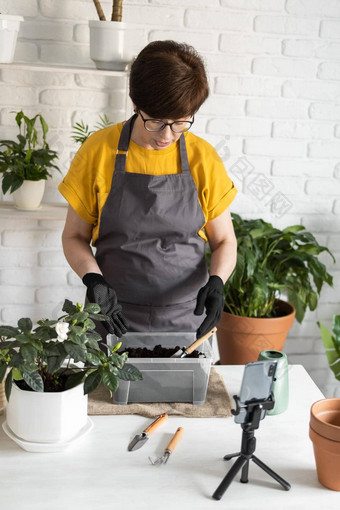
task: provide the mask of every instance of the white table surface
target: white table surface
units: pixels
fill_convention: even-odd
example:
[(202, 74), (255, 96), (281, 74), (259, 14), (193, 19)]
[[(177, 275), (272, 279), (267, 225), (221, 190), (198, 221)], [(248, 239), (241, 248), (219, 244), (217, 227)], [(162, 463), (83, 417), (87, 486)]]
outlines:
[[(66, 451), (55, 453), (30, 453), (23, 450), (7, 437), (0, 427), (0, 510), (75, 510), (147, 509), (206, 510), (210, 508), (249, 509), (272, 508), (282, 510), (302, 508), (336, 510), (340, 509), (340, 493), (326, 489), (317, 481), (312, 445), (308, 435), (310, 404), (324, 397), (301, 365), (294, 365), (289, 368), (290, 386), (290, 405), (286, 412), (276, 416), (266, 416), (256, 433), (257, 442), (256, 455), (293, 486), (289, 492), (284, 491), (279, 484), (250, 461), (249, 484), (241, 484), (237, 476), (219, 502), (212, 498), (213, 493), (231, 466), (231, 462), (223, 461), (223, 455), (239, 451), (242, 431), (240, 425), (235, 424), (233, 418), (186, 418), (172, 416), (151, 435), (149, 441), (140, 449), (134, 452), (127, 452), (127, 445), (134, 435), (142, 431), (152, 420), (138, 415), (116, 416), (93, 416), (94, 427), (90, 433), (73, 444)], [(152, 467), (147, 457), (161, 454), (178, 425), (184, 427), (184, 433), (176, 449), (166, 465)], [(230, 395), (238, 394), (244, 366), (218, 366), (218, 370), (223, 376)], [(0, 424), (5, 419), (1, 415)]]

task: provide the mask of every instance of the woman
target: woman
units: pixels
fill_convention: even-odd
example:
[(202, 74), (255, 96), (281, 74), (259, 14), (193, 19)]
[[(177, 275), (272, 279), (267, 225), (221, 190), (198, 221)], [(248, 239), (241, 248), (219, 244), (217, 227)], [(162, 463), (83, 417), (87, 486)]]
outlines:
[[(209, 95), (208, 83), (202, 59), (192, 47), (172, 41), (157, 41), (151, 43), (142, 50), (132, 65), (130, 79), (130, 93), (135, 113), (129, 120), (96, 132), (81, 146), (59, 188), (69, 205), (67, 217), (62, 239), (65, 256), (71, 266), (87, 287), (87, 299), (100, 305), (103, 313), (110, 317), (101, 333), (104, 339), (107, 331), (121, 336), (128, 331), (197, 331), (197, 337), (202, 336), (218, 323), (223, 309), (222, 290), (236, 263), (236, 241), (228, 208), (236, 194), (236, 190), (215, 150), (206, 141), (188, 132), (194, 121), (194, 115)], [(204, 254), (206, 240), (212, 252), (210, 274), (206, 270)], [(90, 241), (96, 248), (95, 257), (90, 246)]]

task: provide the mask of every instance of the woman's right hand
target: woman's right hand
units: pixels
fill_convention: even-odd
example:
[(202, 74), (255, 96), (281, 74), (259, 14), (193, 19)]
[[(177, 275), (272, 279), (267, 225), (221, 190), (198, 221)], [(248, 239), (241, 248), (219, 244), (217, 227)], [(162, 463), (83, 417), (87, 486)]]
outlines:
[(128, 327), (128, 323), (122, 312), (122, 308), (120, 304), (118, 304), (117, 296), (114, 290), (101, 274), (97, 273), (86, 273), (82, 279), (87, 288), (87, 298), (90, 303), (97, 303), (100, 307), (103, 314), (108, 316), (109, 320), (103, 322), (103, 325), (110, 334), (114, 334), (118, 337), (120, 337), (127, 332)]

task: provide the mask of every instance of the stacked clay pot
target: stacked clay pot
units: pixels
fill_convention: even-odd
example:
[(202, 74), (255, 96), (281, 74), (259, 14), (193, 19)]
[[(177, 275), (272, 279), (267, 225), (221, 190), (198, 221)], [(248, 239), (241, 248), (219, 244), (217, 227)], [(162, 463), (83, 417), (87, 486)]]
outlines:
[(310, 415), (310, 421), (309, 436), (313, 443), (314, 453), (318, 478), (321, 484), (330, 489), (340, 491), (340, 398), (330, 398), (317, 401), (312, 405)]

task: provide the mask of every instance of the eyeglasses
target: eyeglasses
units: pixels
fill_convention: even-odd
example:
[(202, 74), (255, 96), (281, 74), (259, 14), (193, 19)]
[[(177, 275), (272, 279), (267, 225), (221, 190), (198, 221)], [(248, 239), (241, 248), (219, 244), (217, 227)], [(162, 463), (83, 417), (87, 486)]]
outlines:
[(175, 121), (170, 123), (166, 123), (161, 120), (145, 119), (140, 111), (138, 111), (144, 123), (145, 129), (150, 132), (158, 132), (163, 130), (168, 125), (172, 131), (176, 133), (183, 133), (189, 130), (194, 122), (194, 116), (192, 121)]

